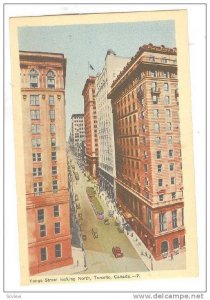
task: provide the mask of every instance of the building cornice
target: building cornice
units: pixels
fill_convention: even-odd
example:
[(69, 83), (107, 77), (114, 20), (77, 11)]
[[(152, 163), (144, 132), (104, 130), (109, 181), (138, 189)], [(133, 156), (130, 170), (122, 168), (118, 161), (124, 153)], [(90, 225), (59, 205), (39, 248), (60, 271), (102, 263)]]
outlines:
[(87, 87), (91, 84), (94, 84), (96, 79), (96, 77), (92, 76), (88, 76), (90, 77), (86, 80), (82, 93), (82, 95), (85, 96), (85, 91), (89, 88)]
[[(138, 68), (141, 62), (148, 63), (150, 62), (148, 61), (143, 59), (142, 54), (145, 52), (150, 52), (151, 54), (158, 53), (168, 55), (177, 55), (177, 49), (175, 48), (168, 48), (163, 45), (159, 46), (155, 46), (152, 44), (147, 44), (149, 45), (144, 45), (140, 47), (138, 51), (131, 59), (123, 69), (118, 75), (116, 79), (113, 82), (111, 86), (111, 90), (108, 96), (109, 98), (115, 90), (117, 85), (122, 82), (129, 77), (132, 72)], [(157, 62), (153, 62), (154, 65), (157, 65)], [(171, 67), (174, 64), (170, 64)], [(164, 64), (167, 65), (168, 67), (168, 64)]]

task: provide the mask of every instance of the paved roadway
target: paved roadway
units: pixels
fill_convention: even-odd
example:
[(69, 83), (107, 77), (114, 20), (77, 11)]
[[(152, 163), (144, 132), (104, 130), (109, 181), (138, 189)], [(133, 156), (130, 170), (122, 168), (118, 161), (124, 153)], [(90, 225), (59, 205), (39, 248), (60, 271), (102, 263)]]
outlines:
[[(101, 221), (97, 219), (86, 193), (86, 187), (91, 186), (91, 182), (87, 182), (86, 178), (77, 165), (75, 159), (72, 163), (76, 166), (76, 170), (79, 174), (79, 181), (74, 180), (73, 183), (74, 193), (78, 195), (81, 208), (77, 211), (82, 213), (83, 218), (81, 226), (81, 232), (86, 235), (87, 239), (84, 243), (84, 247), (86, 255), (87, 270), (81, 273), (104, 273), (127, 272), (136, 272), (149, 271), (131, 244), (125, 233), (119, 233), (115, 225), (114, 218), (110, 218), (110, 225), (106, 225)], [(112, 252), (112, 246), (118, 246), (122, 249), (124, 256), (121, 258), (115, 258)], [(92, 227), (96, 228), (98, 232), (98, 238), (94, 238), (92, 234)], [(101, 203), (105, 210), (105, 216), (107, 213), (107, 209), (101, 201)]]

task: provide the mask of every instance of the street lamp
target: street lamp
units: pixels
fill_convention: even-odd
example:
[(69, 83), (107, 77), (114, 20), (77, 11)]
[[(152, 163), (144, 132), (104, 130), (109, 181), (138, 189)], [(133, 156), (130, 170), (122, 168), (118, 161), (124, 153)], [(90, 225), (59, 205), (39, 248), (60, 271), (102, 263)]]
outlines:
[(84, 266), (85, 270), (87, 267), (86, 256), (84, 251)]

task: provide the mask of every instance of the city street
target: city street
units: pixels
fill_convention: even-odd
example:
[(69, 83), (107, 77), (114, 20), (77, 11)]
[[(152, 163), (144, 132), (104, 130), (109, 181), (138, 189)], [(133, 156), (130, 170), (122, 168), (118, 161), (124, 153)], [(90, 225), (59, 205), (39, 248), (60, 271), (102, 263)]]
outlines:
[[(78, 209), (77, 213), (82, 215), (82, 220), (80, 221), (81, 227), (81, 234), (86, 236), (86, 238), (83, 242), (85, 253), (85, 259), (87, 267), (86, 273), (133, 272), (149, 271), (132, 245), (124, 232), (120, 233), (117, 229), (114, 218), (109, 218), (110, 225), (105, 225), (103, 220), (98, 220), (94, 212), (86, 193), (86, 186), (93, 186), (79, 169), (75, 160), (71, 163), (75, 165), (75, 170), (79, 175), (79, 180), (73, 179), (73, 186), (74, 194), (78, 195), (79, 200), (76, 202), (80, 204), (80, 209)], [(120, 247), (123, 253), (123, 257), (115, 258), (112, 252), (112, 246), (116, 246)], [(92, 228), (96, 229), (99, 237), (95, 239), (92, 233)], [(107, 208), (101, 200), (101, 202), (105, 213), (105, 217), (108, 217), (108, 213)]]

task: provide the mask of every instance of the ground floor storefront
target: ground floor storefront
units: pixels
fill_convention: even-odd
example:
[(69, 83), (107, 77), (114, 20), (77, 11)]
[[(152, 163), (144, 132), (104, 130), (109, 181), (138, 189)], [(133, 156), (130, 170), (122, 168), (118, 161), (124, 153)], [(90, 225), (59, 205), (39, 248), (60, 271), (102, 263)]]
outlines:
[[(116, 184), (116, 202), (118, 210), (125, 220), (141, 240), (152, 255), (157, 260), (163, 259), (170, 256), (172, 260), (174, 255), (176, 255), (185, 250), (185, 231), (180, 214), (183, 208), (183, 203), (171, 206), (157, 208), (153, 208), (148, 202), (148, 204), (139, 197), (124, 187), (117, 183)], [(175, 219), (174, 214), (176, 211), (179, 211)]]

